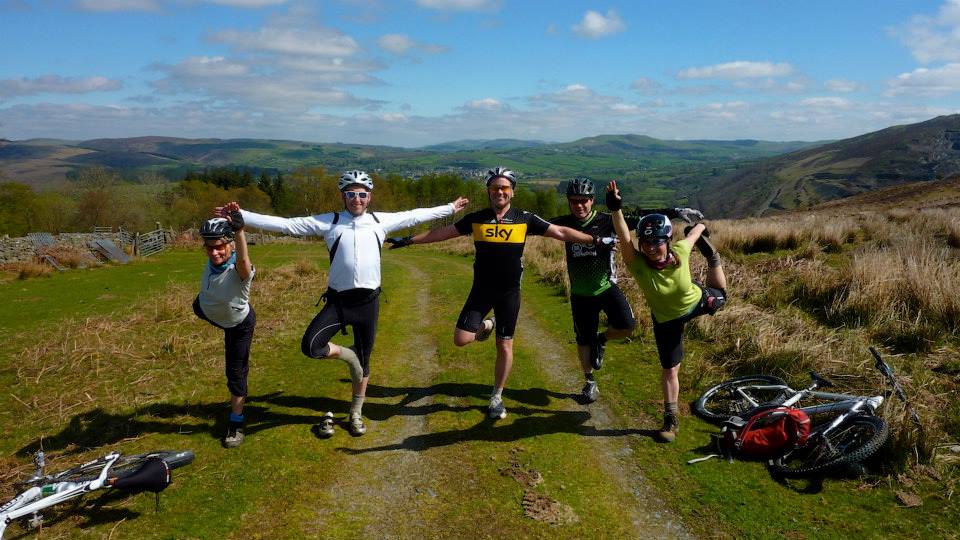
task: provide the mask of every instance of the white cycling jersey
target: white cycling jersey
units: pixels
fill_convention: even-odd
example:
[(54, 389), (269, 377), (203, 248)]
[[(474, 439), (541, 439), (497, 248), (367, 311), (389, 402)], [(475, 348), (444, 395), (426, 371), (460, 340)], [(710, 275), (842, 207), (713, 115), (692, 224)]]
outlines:
[(242, 210), (245, 225), (269, 231), (295, 235), (323, 236), (330, 254), (330, 272), (327, 287), (337, 291), (344, 291), (357, 288), (376, 289), (381, 285), (381, 248), (389, 233), (411, 227), (424, 222), (449, 216), (455, 212), (453, 202), (440, 206), (393, 213), (367, 212), (356, 217), (347, 211), (302, 217), (286, 218), (259, 214)]

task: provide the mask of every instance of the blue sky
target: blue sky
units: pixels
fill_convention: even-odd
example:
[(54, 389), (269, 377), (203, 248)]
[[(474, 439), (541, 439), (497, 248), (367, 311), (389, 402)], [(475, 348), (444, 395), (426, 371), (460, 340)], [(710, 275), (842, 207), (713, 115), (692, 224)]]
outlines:
[(721, 139), (812, 140), (835, 139), (960, 111), (960, 0), (704, 1), (373, 0), (0, 0), (0, 137), (16, 140), (39, 137), (78, 139), (150, 135), (232, 138), (244, 137), (416, 146), (460, 139), (519, 138), (562, 142), (599, 134), (633, 133), (668, 139)]

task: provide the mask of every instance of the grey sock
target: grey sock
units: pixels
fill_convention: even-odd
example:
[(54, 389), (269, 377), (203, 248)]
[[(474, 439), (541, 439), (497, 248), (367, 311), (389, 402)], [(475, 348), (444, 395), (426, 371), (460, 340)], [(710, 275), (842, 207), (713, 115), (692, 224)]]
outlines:
[(675, 402), (664, 402), (664, 411), (666, 415), (678, 416), (679, 411), (678, 408), (678, 404)]
[(363, 378), (363, 371), (358, 357), (352, 348), (344, 347), (340, 347), (341, 352), (338, 358), (346, 363), (350, 371), (351, 379), (353, 383), (359, 383)]
[(503, 389), (501, 388), (498, 388), (494, 389), (491, 395), (491, 400), (502, 399), (501, 395)]
[(351, 404), (350, 413), (350, 417), (360, 417), (363, 403), (366, 396), (353, 395)]

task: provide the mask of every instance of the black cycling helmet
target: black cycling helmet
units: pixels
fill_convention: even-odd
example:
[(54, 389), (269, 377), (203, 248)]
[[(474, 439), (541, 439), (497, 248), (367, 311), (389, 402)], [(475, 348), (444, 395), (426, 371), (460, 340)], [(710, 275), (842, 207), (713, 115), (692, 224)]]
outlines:
[(578, 176), (567, 183), (566, 194), (568, 196), (585, 196), (590, 198), (594, 198), (595, 187), (593, 181), (587, 177), (583, 176)]
[(514, 172), (504, 167), (499, 166), (488, 171), (486, 175), (486, 185), (489, 186), (492, 181), (497, 178), (500, 177), (504, 178), (510, 181), (512, 187), (516, 188), (516, 180)]
[(209, 219), (203, 222), (199, 229), (200, 236), (205, 240), (210, 240), (225, 239), (231, 242), (234, 238), (234, 232), (231, 228), (227, 219), (218, 217)]
[(673, 230), (672, 224), (668, 217), (662, 214), (651, 214), (642, 217), (637, 226), (637, 234), (640, 241), (648, 239), (657, 239), (670, 240)]

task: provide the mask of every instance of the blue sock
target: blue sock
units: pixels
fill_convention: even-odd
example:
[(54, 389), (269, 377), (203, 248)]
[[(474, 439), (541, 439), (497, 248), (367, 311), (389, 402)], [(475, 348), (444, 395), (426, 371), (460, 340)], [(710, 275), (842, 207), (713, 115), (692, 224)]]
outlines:
[(242, 425), (244, 422), (244, 415), (241, 414), (239, 415), (231, 412), (229, 418), (229, 423), (236, 425)]

